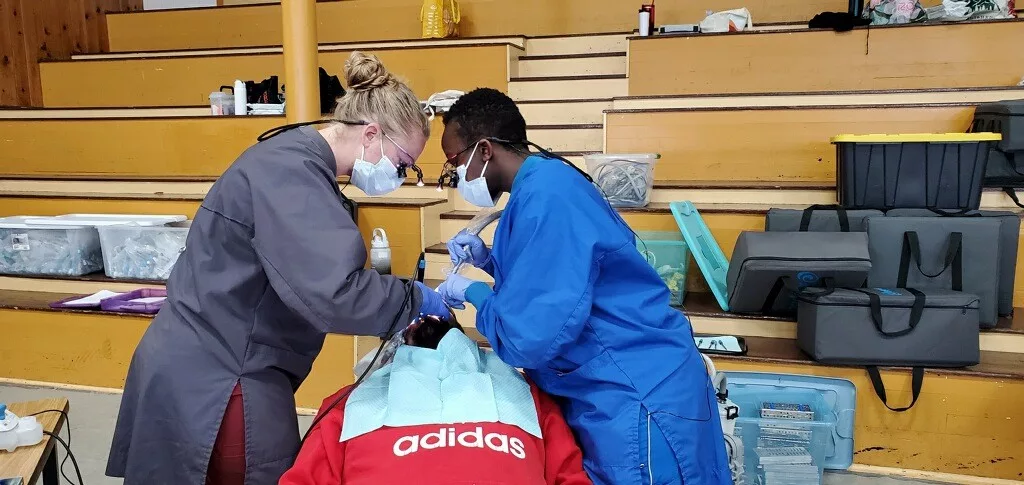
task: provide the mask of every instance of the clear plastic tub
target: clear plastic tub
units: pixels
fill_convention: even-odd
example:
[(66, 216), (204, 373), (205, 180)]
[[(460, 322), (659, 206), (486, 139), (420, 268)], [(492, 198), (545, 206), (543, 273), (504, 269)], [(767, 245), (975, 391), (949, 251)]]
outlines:
[(133, 225), (112, 225), (98, 227), (105, 273), (108, 277), (118, 279), (130, 279), (154, 281), (167, 281), (180, 254), (184, 251), (188, 230), (188, 223), (177, 223), (171, 226), (158, 226), (152, 227)]
[(79, 276), (103, 270), (102, 253), (98, 234), (94, 227), (77, 225), (40, 225), (27, 223), (31, 220), (41, 220), (37, 217), (16, 216), (12, 217), (0, 218), (0, 274), (23, 275)]
[(639, 238), (636, 243), (637, 248), (652, 267), (656, 270), (671, 292), (670, 304), (676, 306), (682, 306), (685, 296), (686, 288), (686, 279), (690, 257), (688, 247), (680, 232), (637, 232)]
[(644, 207), (649, 204), (654, 182), (654, 169), (655, 161), (659, 158), (658, 154), (649, 153), (647, 154), (592, 154), (584, 157), (588, 173), (593, 177), (595, 183), (609, 201), (613, 207)]
[[(820, 484), (827, 459), (837, 453), (833, 436), (836, 430), (836, 414), (821, 392), (813, 389), (789, 387), (769, 388), (762, 386), (730, 388), (729, 398), (740, 408), (740, 416), (736, 421), (736, 434), (743, 444), (744, 474), (749, 483), (800, 485)], [(763, 416), (761, 411), (766, 403), (806, 404), (814, 414), (810, 419), (775, 419)]]
[(777, 419), (737, 418), (734, 434), (742, 442), (745, 483), (769, 485), (821, 485), (824, 469), (823, 464), (826, 454), (824, 447), (831, 440), (834, 424), (810, 421), (796, 421)]

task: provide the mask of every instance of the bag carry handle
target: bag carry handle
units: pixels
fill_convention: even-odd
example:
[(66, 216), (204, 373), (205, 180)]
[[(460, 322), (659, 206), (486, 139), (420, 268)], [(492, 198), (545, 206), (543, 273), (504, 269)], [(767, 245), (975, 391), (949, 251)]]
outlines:
[(918, 399), (923, 385), (924, 371), (924, 367), (913, 367), (912, 372), (912, 401), (908, 406), (900, 408), (894, 408), (888, 404), (885, 388), (877, 366), (867, 366), (866, 369), (872, 384), (872, 386), (877, 396), (889, 410), (896, 412), (905, 412), (913, 407)]
[(814, 204), (803, 210), (799, 230), (799, 232), (807, 232), (809, 228), (814, 211), (820, 210), (825, 211), (836, 211), (838, 218), (841, 232), (850, 232), (850, 227), (848, 214), (845, 208), (839, 205), (835, 204), (828, 205), (824, 204)]
[(929, 208), (928, 210), (937, 215), (945, 217), (980, 217), (980, 214), (969, 214), (973, 209), (963, 209), (952, 211), (948, 211), (936, 208)]
[(916, 231), (906, 231), (904, 237), (897, 286), (901, 288), (906, 288), (911, 259), (912, 257), (919, 271), (927, 278), (935, 278), (941, 275), (948, 269), (952, 269), (952, 290), (961, 292), (963, 287), (962, 278), (963, 267), (962, 254), (962, 232), (950, 232), (946, 257), (942, 269), (934, 274), (925, 273), (922, 267), (919, 237)]
[(907, 291), (914, 295), (915, 299), (911, 309), (910, 319), (908, 328), (899, 331), (891, 332), (884, 331), (883, 323), (881, 299), (879, 295), (875, 293), (859, 289), (853, 290), (868, 295), (870, 303), (870, 311), (873, 322), (878, 332), (887, 337), (900, 337), (908, 334), (912, 332), (920, 322), (926, 305), (926, 298), (925, 294), (914, 288), (906, 288)]
[(1002, 189), (1005, 194), (1020, 208), (1024, 208), (1024, 204), (1021, 203), (1016, 193), (1014, 188), (1008, 187), (1003, 187)]
[(826, 277), (821, 279), (825, 289), (818, 291), (810, 291), (802, 290), (794, 281), (792, 276), (786, 275), (778, 278), (766, 297), (762, 306), (761, 313), (768, 314), (773, 310), (776, 301), (784, 288), (791, 294), (804, 294), (808, 296), (817, 297), (826, 296), (834, 292), (835, 288), (834, 278)]

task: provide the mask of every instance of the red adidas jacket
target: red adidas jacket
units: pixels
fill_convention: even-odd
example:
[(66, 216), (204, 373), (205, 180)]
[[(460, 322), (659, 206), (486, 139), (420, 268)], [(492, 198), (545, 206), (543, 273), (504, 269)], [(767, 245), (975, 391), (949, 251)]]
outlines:
[[(514, 426), (498, 423), (470, 423), (439, 425), (420, 425), (396, 428), (386, 427), (339, 443), (344, 415), (345, 400), (330, 411), (309, 434), (293, 466), (281, 479), (280, 485), (377, 485), (406, 484), (429, 485), (453, 484), (502, 485), (592, 485), (582, 466), (582, 454), (556, 404), (531, 383), (531, 389), (537, 408), (543, 439), (539, 439)], [(325, 400), (321, 412), (347, 388)]]

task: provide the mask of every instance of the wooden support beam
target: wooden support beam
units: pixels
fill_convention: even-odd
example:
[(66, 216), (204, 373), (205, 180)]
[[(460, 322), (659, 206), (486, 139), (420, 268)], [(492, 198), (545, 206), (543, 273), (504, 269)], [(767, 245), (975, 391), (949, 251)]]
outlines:
[(317, 60), (318, 50), (317, 43), (316, 0), (284, 0), (282, 4), (283, 47), (285, 68), (285, 77), (288, 81), (288, 93), (286, 111), (288, 122), (293, 123), (317, 120), (320, 116), (319, 83)]

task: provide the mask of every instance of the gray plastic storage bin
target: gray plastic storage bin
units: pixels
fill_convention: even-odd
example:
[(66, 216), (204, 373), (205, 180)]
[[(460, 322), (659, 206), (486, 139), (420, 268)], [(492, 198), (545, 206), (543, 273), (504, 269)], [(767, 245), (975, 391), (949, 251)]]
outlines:
[(25, 223), (27, 216), (0, 218), (0, 274), (27, 275), (78, 276), (103, 270), (101, 247), (96, 228), (86, 226), (62, 225), (41, 226)]
[(132, 225), (123, 225), (103, 226), (98, 228), (102, 251), (105, 273), (108, 277), (120, 279), (131, 279), (161, 281), (167, 280), (180, 254), (184, 251), (186, 239), (189, 229), (187, 223), (180, 223), (175, 226), (159, 226), (151, 227)]

